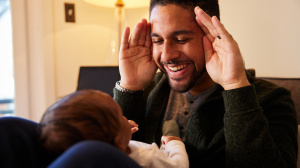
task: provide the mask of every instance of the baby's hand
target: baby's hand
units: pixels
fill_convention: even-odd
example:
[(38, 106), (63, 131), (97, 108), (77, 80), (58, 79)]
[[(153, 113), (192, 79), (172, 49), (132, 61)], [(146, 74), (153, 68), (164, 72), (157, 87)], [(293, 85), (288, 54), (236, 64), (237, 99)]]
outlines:
[(138, 125), (137, 123), (136, 125), (136, 122), (132, 120), (128, 120), (128, 121), (131, 126), (131, 132), (134, 133), (138, 131), (139, 130)]
[(162, 144), (161, 148), (164, 150), (166, 145), (169, 141), (176, 140), (182, 141), (181, 138), (174, 136), (162, 136), (161, 139)]

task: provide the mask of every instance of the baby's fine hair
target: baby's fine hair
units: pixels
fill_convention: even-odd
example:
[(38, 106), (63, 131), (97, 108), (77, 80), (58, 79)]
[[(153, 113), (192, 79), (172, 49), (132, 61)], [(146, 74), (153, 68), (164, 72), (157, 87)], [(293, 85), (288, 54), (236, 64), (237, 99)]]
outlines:
[[(63, 98), (48, 108), (42, 118), (39, 124), (40, 140), (45, 149), (53, 153), (61, 153), (74, 144), (80, 141), (87, 140), (97, 140), (113, 144), (114, 139), (120, 127), (119, 121), (117, 118), (117, 110), (111, 102), (113, 101), (110, 96), (101, 92), (93, 90), (84, 90), (75, 92)], [(109, 102), (108, 99), (111, 99)]]

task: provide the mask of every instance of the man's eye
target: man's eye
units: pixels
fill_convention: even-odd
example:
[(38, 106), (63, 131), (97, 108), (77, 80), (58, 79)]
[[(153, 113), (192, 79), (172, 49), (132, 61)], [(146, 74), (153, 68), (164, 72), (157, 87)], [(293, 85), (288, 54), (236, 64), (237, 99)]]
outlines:
[(153, 43), (162, 43), (164, 41), (162, 40), (152, 40)]
[(184, 43), (190, 40), (188, 39), (181, 39), (179, 40), (180, 39), (176, 40), (180, 43)]

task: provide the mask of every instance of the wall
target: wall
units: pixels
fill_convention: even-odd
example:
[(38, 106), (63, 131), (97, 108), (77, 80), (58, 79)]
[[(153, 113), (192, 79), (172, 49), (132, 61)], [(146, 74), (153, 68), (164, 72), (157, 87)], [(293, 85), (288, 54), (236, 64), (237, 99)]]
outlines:
[[(107, 57), (109, 53), (109, 46), (113, 30), (116, 25), (114, 14), (115, 10), (112, 8), (105, 8), (91, 5), (86, 3), (81, 0), (70, 0), (66, 2), (75, 4), (75, 13), (76, 21), (75, 23), (65, 22), (64, 11), (64, 1), (54, 1), (54, 18), (55, 46), (56, 79), (56, 94), (58, 98), (70, 93), (76, 90), (79, 70), (79, 66), (94, 66), (117, 65), (110, 62), (107, 64)], [(139, 9), (125, 9), (125, 18), (126, 24), (133, 29), (135, 24), (143, 17), (148, 18), (148, 8), (141, 8)]]
[(266, 77), (300, 77), (300, 34), (298, 33), (300, 29), (300, 0), (254, 0), (250, 1), (240, 0), (220, 0), (221, 19), (223, 23), (239, 44), (247, 68), (256, 68), (257, 76)]

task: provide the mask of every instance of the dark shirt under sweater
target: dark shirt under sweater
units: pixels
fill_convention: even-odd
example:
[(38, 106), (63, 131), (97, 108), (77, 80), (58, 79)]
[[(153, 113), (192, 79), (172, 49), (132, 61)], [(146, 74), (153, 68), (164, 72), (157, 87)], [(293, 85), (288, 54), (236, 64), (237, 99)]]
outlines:
[(197, 95), (193, 96), (189, 91), (184, 93), (179, 93), (173, 90), (170, 91), (170, 93), (168, 103), (166, 110), (166, 112), (163, 123), (164, 122), (170, 120), (175, 120), (177, 123), (179, 128), (180, 136), (180, 137), (184, 142), (185, 138), (185, 133), (188, 120), (190, 117), (192, 112), (201, 104), (206, 100), (208, 96), (214, 92), (217, 89), (218, 85), (216, 84)]

